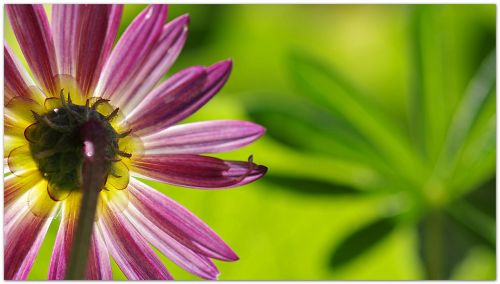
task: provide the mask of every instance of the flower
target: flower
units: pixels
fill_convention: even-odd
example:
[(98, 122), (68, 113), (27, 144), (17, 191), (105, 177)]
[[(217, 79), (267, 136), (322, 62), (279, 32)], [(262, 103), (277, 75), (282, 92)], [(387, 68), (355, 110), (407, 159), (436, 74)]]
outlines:
[[(82, 194), (81, 168), (84, 155), (91, 156), (97, 151), (105, 152), (103, 166), (108, 176), (101, 191), (92, 236), (86, 275), (86, 279), (112, 279), (109, 254), (129, 279), (173, 279), (150, 245), (155, 247), (180, 267), (202, 278), (215, 279), (219, 273), (211, 259), (234, 261), (239, 258), (214, 231), (182, 206), (140, 181), (137, 177), (188, 187), (210, 189), (240, 186), (256, 180), (264, 175), (267, 168), (253, 163), (251, 157), (247, 162), (227, 161), (201, 154), (217, 153), (243, 147), (260, 137), (266, 131), (260, 126), (246, 121), (210, 121), (175, 125), (200, 108), (220, 90), (230, 74), (232, 61), (225, 60), (208, 67), (198, 66), (187, 68), (158, 84), (179, 54), (186, 40), (189, 17), (185, 14), (165, 24), (168, 6), (152, 4), (136, 17), (113, 48), (123, 8), (119, 5), (53, 5), (50, 24), (42, 5), (6, 5), (6, 11), (16, 37), (32, 73), (32, 78), (5, 42), (4, 48), (5, 60), (5, 158), (11, 174), (5, 178), (4, 205), (5, 209), (5, 279), (26, 279), (52, 219), (60, 212), (61, 220), (49, 266), (49, 279), (62, 279), (65, 275)], [(105, 135), (104, 144), (98, 145), (82, 140), (82, 129), (90, 121), (99, 125)]]

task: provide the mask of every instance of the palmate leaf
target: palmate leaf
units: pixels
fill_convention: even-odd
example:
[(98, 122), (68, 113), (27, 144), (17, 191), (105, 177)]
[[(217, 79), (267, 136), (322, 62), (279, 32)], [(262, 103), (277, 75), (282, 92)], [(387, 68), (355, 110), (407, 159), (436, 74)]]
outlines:
[[(464, 95), (467, 82), (473, 74), (477, 68), (477, 59), (472, 63), (470, 59), (473, 50), (480, 60), (495, 46), (494, 37), (490, 35), (488, 29), (479, 29), (473, 25), (466, 25), (469, 12), (466, 6), (454, 5), (416, 5), (411, 7), (410, 31), (409, 35), (411, 44), (411, 99), (410, 103), (411, 115), (410, 123), (415, 144), (430, 162), (436, 162), (440, 155), (447, 132), (448, 125), (454, 116), (456, 121), (455, 109), (465, 105), (459, 101)], [(445, 148), (451, 145), (444, 145)]]
[(330, 268), (337, 268), (348, 263), (361, 255), (376, 245), (388, 236), (395, 228), (397, 224), (395, 217), (385, 217), (377, 220), (355, 231), (338, 244), (334, 250), (330, 258)]
[(390, 171), (389, 165), (370, 143), (365, 140), (359, 132), (352, 128), (343, 120), (299, 97), (288, 96), (282, 99), (266, 95), (253, 96), (253, 100), (246, 103), (247, 112), (252, 121), (259, 123), (267, 128), (267, 135), (282, 143), (296, 150), (311, 153), (327, 154), (342, 158), (364, 163), (378, 170)]
[(293, 75), (294, 81), (302, 92), (312, 101), (319, 105), (326, 107), (332, 115), (345, 120), (352, 129), (362, 134), (363, 138), (374, 146), (388, 161), (399, 176), (405, 177), (412, 182), (418, 183), (421, 177), (426, 171), (419, 156), (413, 151), (410, 143), (401, 126), (397, 124), (364, 95), (351, 86), (336, 70), (326, 65), (319, 60), (305, 54), (295, 51), (290, 58), (290, 69)]

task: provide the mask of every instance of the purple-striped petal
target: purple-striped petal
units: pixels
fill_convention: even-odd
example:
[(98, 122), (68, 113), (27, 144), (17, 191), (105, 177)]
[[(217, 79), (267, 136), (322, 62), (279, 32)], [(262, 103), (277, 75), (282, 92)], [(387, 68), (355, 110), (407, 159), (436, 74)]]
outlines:
[(248, 162), (226, 161), (214, 157), (186, 154), (165, 154), (161, 155), (146, 155), (132, 159), (132, 171), (142, 177), (175, 185), (195, 188), (210, 189), (216, 189), (233, 187), (243, 185), (253, 181), (263, 176), (266, 172), (267, 168), (261, 165), (257, 165), (250, 160)]
[[(6, 216), (16, 216), (8, 219), (11, 220), (5, 223), (4, 232), (4, 278), (7, 280), (24, 280), (28, 275), (51, 222), (52, 218), (52, 214), (37, 216), (33, 213), (31, 208), (26, 205), (29, 203), (28, 194), (23, 195), (24, 200), (19, 200), (16, 204), (20, 206), (13, 206), (5, 212)], [(54, 213), (57, 206), (51, 206), (46, 208)]]
[(204, 72), (198, 67), (194, 67), (186, 69), (178, 73), (154, 90), (147, 96), (146, 101), (139, 105), (136, 110), (135, 115), (131, 117), (127, 117), (133, 130), (141, 136), (147, 135), (166, 128), (184, 119), (199, 109), (213, 97), (222, 87), (228, 79), (232, 64), (230, 60), (220, 62), (209, 67)]
[(94, 96), (106, 98), (111, 98), (115, 95), (121, 95), (117, 91), (127, 82), (133, 78), (135, 70), (141, 66), (146, 55), (150, 53), (162, 32), (163, 26), (168, 10), (167, 5), (151, 5), (137, 16), (124, 33), (113, 50), (100, 75), (99, 81)]
[(180, 243), (170, 236), (168, 232), (163, 231), (150, 220), (141, 212), (131, 204), (129, 204), (126, 211), (124, 212), (134, 225), (148, 241), (172, 261), (187, 271), (202, 278), (212, 280), (216, 279), (219, 273), (214, 263), (207, 257), (193, 251)]
[(167, 120), (177, 114), (178, 110), (182, 108), (184, 104), (200, 96), (207, 78), (205, 67), (195, 66), (183, 70), (175, 74), (146, 96), (146, 98), (127, 115), (127, 120), (135, 132), (145, 132), (154, 129), (162, 129), (167, 125), (172, 124)]
[[(115, 212), (115, 210), (108, 208), (101, 217), (98, 224), (100, 230), (111, 255), (127, 278), (131, 280), (156, 280), (173, 279), (163, 264), (148, 243), (120, 212)], [(111, 203), (107, 205), (113, 206)]]
[(61, 216), (61, 221), (55, 242), (52, 255), (50, 262), (48, 280), (63, 280), (65, 276), (70, 254), (71, 247), (74, 236), (75, 229), (78, 213), (81, 198), (79, 194), (72, 194), (63, 202)]
[(87, 95), (91, 93), (100, 74), (101, 69), (111, 50), (118, 28), (123, 8), (122, 5), (95, 5), (53, 4), (52, 21), (52, 25), (54, 32), (54, 37), (58, 61), (59, 71), (62, 74), (67, 74), (75, 77), (83, 93)]
[(4, 105), (7, 105), (10, 100), (14, 97), (27, 95), (29, 93), (27, 91), (30, 86), (34, 85), (34, 83), (26, 70), (17, 57), (10, 48), (6, 42), (4, 44), (4, 80), (5, 78), (4, 87)]
[(24, 55), (38, 83), (49, 93), (56, 94), (55, 76), (57, 73), (57, 65), (52, 35), (47, 17), (44, 10), (43, 5), (39, 4), (35, 5), (19, 4), (10, 4), (5, 7), (14, 32)]
[(172, 126), (163, 131), (141, 138), (143, 142), (146, 155), (151, 154), (197, 154), (216, 153), (229, 151), (243, 147), (251, 143), (264, 134), (265, 130), (262, 126), (250, 122), (242, 121), (220, 120), (222, 121), (211, 121), (191, 123)]
[(111, 267), (109, 254), (104, 242), (97, 228), (94, 228), (91, 239), (91, 244), (88, 261), (87, 267), (86, 278), (88, 280), (112, 280), (112, 271)]
[[(61, 215), (61, 221), (54, 246), (52, 256), (50, 261), (48, 278), (51, 280), (64, 280), (66, 274), (70, 256), (72, 243), (74, 236), (81, 198), (80, 194), (74, 193), (64, 200)], [(108, 252), (102, 239), (99, 235), (98, 230), (94, 229), (91, 238), (88, 262), (87, 266), (86, 279), (97, 280), (112, 280), (112, 275)]]
[(168, 71), (180, 53), (187, 37), (187, 25), (189, 21), (189, 17), (185, 15), (177, 18), (165, 25), (160, 36), (149, 54), (146, 55), (143, 62), (136, 69), (124, 86), (119, 91), (119, 96), (113, 96), (113, 103), (122, 108), (126, 114), (136, 107)]
[(183, 245), (196, 252), (208, 257), (228, 261), (233, 261), (238, 260), (238, 256), (234, 252), (220, 237), (201, 220), (186, 209), (168, 197), (136, 179), (132, 179), (128, 189), (131, 194), (129, 198), (132, 205), (148, 220), (171, 237)]

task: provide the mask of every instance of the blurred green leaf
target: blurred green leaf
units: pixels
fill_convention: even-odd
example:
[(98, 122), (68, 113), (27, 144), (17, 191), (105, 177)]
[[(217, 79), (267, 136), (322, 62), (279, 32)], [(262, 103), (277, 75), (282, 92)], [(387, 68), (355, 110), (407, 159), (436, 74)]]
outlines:
[[(438, 170), (443, 171), (447, 170), (452, 172), (458, 162), (459, 154), (461, 149), (465, 148), (467, 140), (467, 136), (470, 135), (472, 128), (482, 113), (494, 112), (496, 76), (496, 50), (493, 50), (482, 63), (477, 73), (470, 83), (468, 88), (459, 105), (455, 113), (448, 132), (443, 150), (442, 156), (439, 161)], [(481, 126), (485, 125), (485, 122), (478, 125)]]
[(252, 101), (246, 104), (248, 114), (252, 120), (261, 124), (267, 128), (267, 134), (276, 140), (290, 147), (300, 151), (320, 153), (326, 153), (334, 156), (363, 162), (375, 168), (383, 168), (387, 170), (388, 166), (385, 160), (376, 151), (371, 144), (364, 139), (359, 132), (349, 127), (346, 122), (315, 106), (304, 99), (287, 96), (286, 100), (271, 96), (262, 95), (258, 96), (254, 96)]
[(439, 147), (443, 138), (448, 120), (451, 106), (448, 105), (446, 99), (445, 78), (446, 74), (445, 63), (444, 38), (445, 29), (437, 28), (443, 26), (442, 7), (436, 7), (428, 5), (417, 5), (412, 7), (411, 35), (412, 43), (413, 78), (412, 82), (411, 101), (411, 120), (414, 137), (418, 147), (426, 157), (432, 161), (438, 156)]
[(496, 218), (496, 177), (494, 176), (480, 187), (464, 196), (463, 199), (464, 200), (491, 218)]
[(330, 259), (330, 265), (332, 268), (336, 268), (348, 263), (376, 245), (390, 234), (396, 226), (396, 222), (395, 218), (389, 218), (380, 219), (357, 230), (343, 240), (335, 249)]
[(303, 93), (317, 104), (328, 108), (332, 114), (346, 120), (353, 130), (362, 133), (363, 137), (377, 148), (394, 166), (394, 170), (402, 176), (406, 176), (417, 183), (425, 170), (422, 166), (420, 158), (416, 156), (411, 147), (407, 137), (403, 133), (402, 129), (389, 118), (372, 102), (366, 96), (361, 94), (356, 90), (334, 69), (326, 65), (318, 59), (297, 51), (292, 54), (289, 60), (294, 80)]
[(496, 230), (495, 219), (486, 214), (465, 201), (461, 200), (451, 204), (447, 207), (447, 211), (457, 224), (460, 224), (468, 233), (472, 235), (478, 240), (493, 249), (495, 248), (496, 236)]
[[(435, 280), (445, 279), (449, 279), (456, 266), (462, 262), (472, 247), (478, 244), (484, 244), (485, 242), (475, 234), (471, 234), (470, 227), (463, 225), (463, 220), (457, 221), (458, 219), (442, 211), (432, 211), (418, 224), (419, 232), (419, 252), (427, 272), (427, 278)], [(464, 210), (464, 206), (453, 209), (457, 211)]]
[(328, 181), (324, 181), (305, 177), (289, 176), (267, 175), (264, 181), (272, 185), (269, 190), (281, 189), (300, 194), (315, 196), (337, 196), (344, 195), (348, 196), (359, 195), (366, 192), (359, 190), (348, 185), (336, 184)]

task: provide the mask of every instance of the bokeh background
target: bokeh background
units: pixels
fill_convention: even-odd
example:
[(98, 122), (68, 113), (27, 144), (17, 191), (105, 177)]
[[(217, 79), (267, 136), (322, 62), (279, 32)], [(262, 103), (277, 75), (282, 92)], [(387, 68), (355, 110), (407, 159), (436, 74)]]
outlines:
[[(269, 167), (268, 175), (252, 185), (223, 191), (203, 191), (150, 183), (188, 208), (205, 221), (231, 245), (241, 258), (237, 263), (216, 262), (222, 273), (220, 279), (236, 280), (405, 279), (496, 279), (495, 164), (496, 109), (495, 102), (495, 5), (171, 5), (169, 20), (186, 12), (191, 15), (189, 39), (171, 73), (192, 65), (208, 65), (222, 59), (233, 58), (234, 68), (227, 86), (189, 121), (213, 119), (243, 119), (258, 122), (267, 127), (268, 133), (255, 144), (218, 157), (245, 160), (252, 153), (256, 162)], [(28, 279), (46, 279), (51, 252), (59, 221), (55, 219)], [(120, 29), (121, 33), (145, 5), (126, 5)], [(197, 279), (163, 258), (176, 279)], [(5, 16), (5, 36), (11, 47), (21, 54)], [(114, 278), (126, 279), (114, 263)]]

